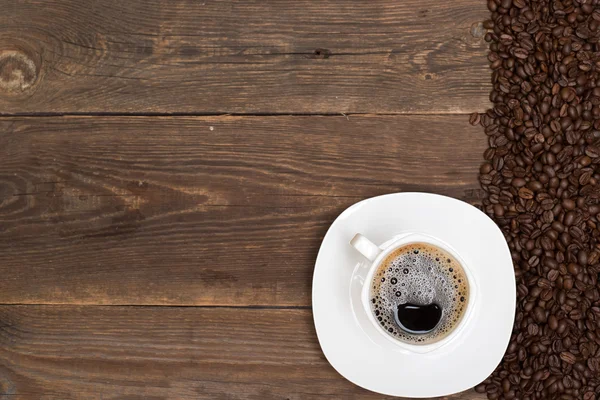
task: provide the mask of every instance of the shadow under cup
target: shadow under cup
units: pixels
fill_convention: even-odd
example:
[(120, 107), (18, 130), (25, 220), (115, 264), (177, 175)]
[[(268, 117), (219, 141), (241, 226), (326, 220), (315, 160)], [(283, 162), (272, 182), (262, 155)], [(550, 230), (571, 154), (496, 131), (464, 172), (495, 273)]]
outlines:
[[(476, 286), (465, 262), (449, 245), (435, 238), (421, 234), (408, 234), (387, 245), (384, 249), (380, 249), (361, 235), (356, 235), (351, 244), (372, 262), (362, 290), (361, 299), (369, 319), (381, 334), (397, 345), (412, 352), (423, 353), (432, 351), (448, 343), (458, 336), (470, 317), (476, 297)], [(419, 330), (428, 320), (430, 324), (435, 311), (434, 305), (439, 308), (441, 315), (431, 330)]]

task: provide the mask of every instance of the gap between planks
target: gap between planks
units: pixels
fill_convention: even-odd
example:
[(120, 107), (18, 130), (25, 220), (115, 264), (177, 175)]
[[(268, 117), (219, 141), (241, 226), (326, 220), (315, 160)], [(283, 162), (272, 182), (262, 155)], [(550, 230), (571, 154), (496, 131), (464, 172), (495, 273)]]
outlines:
[(471, 113), (459, 112), (445, 112), (435, 111), (430, 113), (422, 112), (401, 113), (403, 112), (393, 113), (388, 112), (382, 113), (286, 113), (191, 113), (116, 113), (108, 112), (74, 113), (0, 113), (0, 119), (7, 118), (5, 119), (20, 117), (46, 117), (50, 118), (59, 117), (226, 117), (230, 116), (239, 117), (278, 117), (287, 116), (292, 117), (296, 116), (301, 117), (354, 117), (403, 116), (409, 117), (412, 116), (453, 116), (462, 115), (467, 116)]
[(225, 309), (260, 310), (312, 310), (312, 306), (283, 306), (261, 305), (243, 305), (239, 306), (235, 305), (205, 305), (183, 304), (179, 305), (167, 304), (112, 304), (90, 303), (0, 303), (0, 307), (12, 307), (10, 306), (21, 307), (25, 306), (30, 307), (48, 306), (53, 307), (81, 307), (92, 308), (96, 307), (101, 308), (111, 307), (112, 308), (186, 308), (209, 309)]

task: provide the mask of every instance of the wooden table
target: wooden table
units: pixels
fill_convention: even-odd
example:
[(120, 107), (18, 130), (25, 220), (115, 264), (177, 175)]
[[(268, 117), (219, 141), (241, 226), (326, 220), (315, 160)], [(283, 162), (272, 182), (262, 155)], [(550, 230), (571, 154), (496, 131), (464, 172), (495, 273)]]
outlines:
[[(0, 337), (0, 399), (382, 399), (342, 379), (325, 360), (317, 342), (311, 314), (311, 279), (318, 247), (330, 223), (348, 206), (367, 197), (401, 191), (433, 191), (477, 203), (481, 196), (476, 176), (487, 141), (482, 129), (468, 125), (467, 113), (486, 110), (491, 85), (481, 22), (489, 15), (482, 0), (236, 0), (119, 1), (69, 0), (1, 0), (0, 5)], [(484, 399), (472, 390), (453, 399)]]

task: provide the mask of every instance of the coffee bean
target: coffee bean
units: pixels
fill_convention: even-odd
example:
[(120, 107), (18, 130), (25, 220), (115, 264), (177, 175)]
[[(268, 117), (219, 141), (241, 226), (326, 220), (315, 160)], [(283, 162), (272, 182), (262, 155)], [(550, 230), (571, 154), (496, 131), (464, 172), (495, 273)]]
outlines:
[(527, 329), (527, 330), (530, 336), (537, 336), (539, 332), (539, 328), (538, 325), (532, 323), (531, 325), (530, 323)]
[[(543, 278), (541, 278), (537, 280), (537, 284), (539, 288), (546, 289), (548, 289), (552, 287), (552, 284), (550, 280)], [(537, 265), (533, 265), (531, 266), (536, 266)], [(535, 257), (537, 256), (534, 256), (531, 258)], [(531, 263), (529, 264), (531, 265)]]
[(588, 253), (584, 250), (580, 250), (578, 253), (577, 257), (578, 263), (579, 265), (584, 266), (588, 264)]
[(562, 201), (562, 205), (565, 209), (570, 210), (574, 210), (576, 206), (575, 202), (573, 200), (569, 199), (563, 199)]
[(593, 251), (589, 254), (588, 259), (588, 264), (593, 265), (597, 263), (600, 259), (600, 253), (597, 251)]
[(576, 356), (569, 352), (564, 351), (559, 354), (561, 360), (562, 360), (568, 364), (572, 364), (571, 365), (575, 364), (576, 360)]
[(543, 265), (549, 268), (556, 269), (558, 268), (558, 264), (557, 260), (551, 257), (545, 257), (543, 261)]
[(514, 56), (518, 58), (519, 59), (526, 59), (529, 55), (529, 53), (526, 49), (522, 48), (516, 48), (513, 52)]
[(496, 124), (491, 124), (487, 126), (486, 126), (484, 130), (485, 133), (489, 136), (495, 136), (498, 134), (499, 126)]
[(588, 166), (591, 164), (592, 160), (589, 156), (584, 156), (579, 159), (579, 161), (580, 165), (584, 167)]
[(527, 188), (534, 192), (536, 192), (542, 190), (544, 186), (543, 185), (542, 183), (536, 180), (537, 181), (531, 181), (528, 183), (527, 184)]
[(592, 357), (587, 359), (587, 365), (590, 370), (591, 371), (595, 373), (598, 372), (600, 372), (600, 357)]
[(585, 151), (585, 154), (593, 159), (596, 158), (600, 157), (600, 150), (598, 147), (591, 145), (587, 147)]
[[(552, 211), (550, 210), (545, 210), (542, 214), (541, 221), (546, 224), (550, 224), (554, 219), (554, 215)], [(550, 250), (552, 247), (552, 245), (550, 244), (543, 249), (546, 250)]]
[(485, 175), (489, 174), (493, 169), (492, 165), (489, 163), (485, 163), (481, 165), (480, 170), (480, 174)]
[(580, 266), (575, 263), (570, 263), (567, 268), (567, 270), (570, 274), (575, 275), (577, 275), (580, 271)]
[(592, 172), (594, 171), (589, 170), (582, 173), (579, 178), (579, 184), (582, 186), (584, 186), (588, 184), (589, 183), (592, 176)]
[(553, 200), (549, 199), (543, 199), (542, 201), (541, 199), (540, 205), (543, 210), (550, 210), (554, 207), (554, 203)]
[(575, 212), (571, 211), (570, 211), (565, 214), (564, 221), (563, 221), (566, 226), (570, 226), (574, 223), (576, 215)]
[(549, 271), (547, 276), (549, 281), (551, 282), (555, 282), (559, 276), (559, 271), (555, 269)]
[(538, 323), (542, 323), (545, 322), (546, 318), (545, 312), (542, 308), (538, 306), (533, 309), (533, 316), (534, 320)]
[(550, 328), (550, 329), (555, 330), (558, 328), (558, 321), (555, 315), (550, 315), (548, 319), (548, 324)]
[(512, 185), (517, 188), (521, 188), (521, 187), (525, 186), (526, 182), (523, 178), (514, 178), (512, 181)]
[(488, 383), (485, 388), (487, 393), (490, 394), (497, 393), (499, 390), (498, 385), (492, 383)]
[[(535, 298), (539, 297), (541, 293), (544, 289), (542, 287), (538, 286), (531, 288), (530, 295), (531, 298)], [(532, 305), (531, 310), (533, 307)]]
[(479, 390), (487, 393), (489, 399), (579, 399), (600, 393), (599, 365), (600, 345), (600, 196), (600, 126), (600, 11), (597, 0), (557, 1), (487, 0), (491, 16), (483, 25), (489, 31), (485, 37), (490, 49), (488, 58), (493, 69), (491, 99), (494, 107), (483, 114), (473, 113), (468, 122), (481, 125), (489, 138), (489, 147), (484, 154), (485, 163), (480, 167), (480, 181), (486, 193), (482, 207), (499, 225), (508, 243), (514, 265), (517, 284), (517, 314), (508, 352), (494, 373)]
[(519, 284), (517, 287), (517, 293), (520, 298), (521, 298), (525, 297), (528, 293), (528, 287), (523, 284)]
[(531, 199), (534, 197), (534, 193), (532, 190), (525, 187), (521, 187), (518, 192), (519, 196), (520, 197), (524, 199)]
[[(542, 248), (546, 251), (550, 251), (554, 248), (554, 244), (552, 240), (549, 236), (544, 236), (540, 238), (540, 244)], [(543, 213), (551, 213), (548, 215), (552, 215), (551, 211), (546, 211)], [(544, 217), (544, 221), (548, 219)], [(547, 265), (546, 263), (543, 264)], [(547, 220), (546, 223), (548, 223)]]
[(495, 204), (493, 208), (494, 212), (494, 214), (498, 217), (500, 217), (504, 215), (504, 209), (502, 205), (500, 204)]
[(492, 176), (488, 174), (484, 175), (480, 175), (479, 178), (481, 184), (485, 186), (490, 185), (492, 182)]
[(569, 317), (573, 320), (579, 320), (582, 318), (582, 314), (580, 310), (576, 309), (574, 309), (569, 313)]

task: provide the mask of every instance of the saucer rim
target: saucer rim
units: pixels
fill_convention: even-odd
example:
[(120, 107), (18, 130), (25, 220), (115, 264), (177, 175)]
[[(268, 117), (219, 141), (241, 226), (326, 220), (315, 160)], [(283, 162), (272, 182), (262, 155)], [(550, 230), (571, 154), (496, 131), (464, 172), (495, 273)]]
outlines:
[[(461, 389), (449, 391), (426, 390), (421, 393), (413, 392), (400, 393), (399, 391), (391, 391), (372, 388), (367, 381), (359, 381), (344, 374), (336, 364), (343, 365), (330, 354), (323, 340), (317, 320), (317, 316), (315, 312), (316, 288), (315, 284), (319, 262), (324, 250), (324, 245), (330, 235), (334, 235), (334, 227), (342, 223), (349, 215), (366, 203), (388, 197), (395, 197), (426, 196), (442, 202), (453, 202), (462, 206), (466, 206), (483, 217), (488, 221), (490, 230), (503, 237), (502, 232), (492, 219), (480, 210), (467, 202), (447, 196), (424, 192), (400, 192), (381, 195), (361, 200), (351, 205), (339, 214), (336, 219), (332, 222), (322, 240), (315, 263), (315, 268), (313, 272), (312, 287), (311, 293), (312, 297), (313, 320), (318, 341), (324, 356), (337, 373), (354, 384), (369, 391), (385, 395), (398, 396), (407, 396), (415, 398), (424, 398), (440, 396), (446, 396), (462, 392), (470, 389), (486, 379), (489, 374), (494, 370), (503, 358), (510, 340), (512, 328), (501, 343), (498, 339), (497, 349), (502, 349), (498, 356), (489, 372), (474, 384), (472, 379), (467, 385), (459, 385)], [(506, 282), (508, 288), (513, 296), (505, 296), (509, 299), (511, 312), (510, 319), (514, 322), (516, 302), (516, 281), (513, 273), (511, 282)], [(508, 245), (505, 240), (500, 245), (510, 261), (510, 267), (512, 271), (512, 259)], [(437, 349), (427, 354), (434, 354), (439, 350)], [(364, 341), (369, 340), (365, 337)]]

